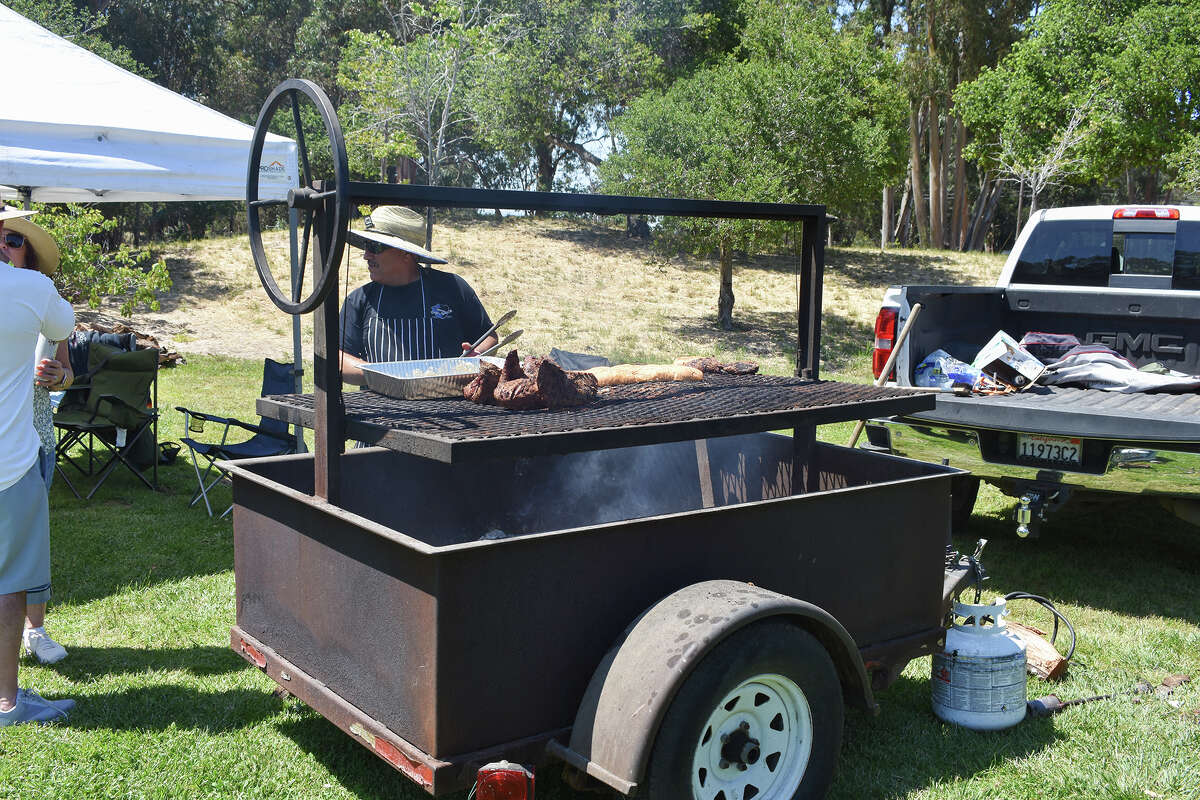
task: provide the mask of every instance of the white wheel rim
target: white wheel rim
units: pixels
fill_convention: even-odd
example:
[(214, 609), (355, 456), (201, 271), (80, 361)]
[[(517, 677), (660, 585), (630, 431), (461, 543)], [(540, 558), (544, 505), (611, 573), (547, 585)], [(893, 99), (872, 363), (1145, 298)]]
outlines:
[[(693, 800), (779, 800), (791, 798), (803, 777), (812, 751), (813, 729), (811, 709), (804, 693), (794, 681), (778, 674), (762, 674), (747, 680), (728, 693), (713, 710), (701, 730), (692, 758), (691, 783)], [(736, 758), (729, 758), (735, 751), (740, 755)]]

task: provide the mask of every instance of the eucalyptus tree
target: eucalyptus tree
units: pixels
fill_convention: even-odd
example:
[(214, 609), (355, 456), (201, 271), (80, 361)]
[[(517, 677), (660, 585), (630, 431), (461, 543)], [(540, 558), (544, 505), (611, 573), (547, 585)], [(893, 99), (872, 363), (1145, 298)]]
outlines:
[[(1163, 185), (1188, 163), (1200, 133), (1200, 112), (1194, 90), (1200, 81), (1200, 0), (1057, 0), (1043, 9), (1032, 22), (1029, 35), (1001, 62), (961, 88), (957, 96), (977, 139), (968, 154), (983, 166), (1004, 166), (1012, 177), (1027, 185), (1031, 174), (1058, 150), (1065, 163), (1061, 178), (1116, 187), (1127, 200), (1157, 201)], [(1071, 139), (1070, 151), (1062, 151), (1061, 141)]]
[(109, 16), (106, 2), (100, 8), (83, 8), (68, 0), (6, 0), (5, 4), (13, 11), (35, 22), (61, 37), (96, 54), (105, 59), (137, 74), (146, 75), (148, 70), (135, 59), (128, 49), (106, 39)]
[[(902, 84), (907, 91), (910, 107), (906, 128), (909, 138), (908, 175), (896, 225), (888, 225), (892, 213), (891, 192), (885, 189), (883, 208), (884, 245), (906, 228), (908, 216), (914, 216), (922, 246), (959, 248), (971, 246), (970, 231), (979, 228), (987, 204), (976, 201), (972, 211), (970, 201), (971, 180), (963, 154), (971, 132), (963, 125), (954, 103), (954, 89), (959, 83), (973, 79), (982, 67), (995, 64), (1019, 37), (1035, 4), (1033, 0), (855, 0), (840, 7), (848, 9), (847, 17), (874, 27), (877, 45), (890, 51), (903, 68)], [(979, 200), (993, 195), (994, 181), (985, 171), (977, 176)]]
[(481, 138), (512, 161), (533, 160), (539, 190), (560, 188), (557, 181), (561, 167), (579, 165), (598, 166), (604, 155), (605, 119), (660, 79), (662, 62), (653, 46), (649, 19), (638, 0), (504, 0), (498, 5), (509, 13), (505, 20), (506, 44), (496, 57), (485, 61), (472, 93)]
[[(347, 147), (360, 158), (388, 161), (403, 157), (413, 158), (428, 184), (439, 184), (442, 165), (457, 159), (456, 150), (469, 138), (474, 114), (464, 99), (474, 63), (492, 59), (501, 30), (487, 0), (433, 0), (427, 3), (405, 0), (392, 9), (393, 33), (351, 31), (339, 65), (337, 85), (347, 94), (339, 115), (348, 122)], [(429, 216), (427, 239), (431, 236), (432, 220)]]
[[(836, 26), (832, 13), (802, 0), (749, 0), (744, 5), (747, 22), (737, 55), (636, 100), (616, 122), (622, 147), (602, 168), (606, 190), (774, 202), (824, 202), (836, 213), (851, 213), (902, 173), (905, 98), (896, 88), (895, 63), (871, 43), (871, 31), (853, 26)], [(660, 239), (701, 251), (718, 251), (721, 264), (717, 322), (725, 329), (733, 324), (732, 260), (735, 250), (749, 251), (775, 244), (790, 233), (777, 226), (747, 221), (667, 220), (662, 223)]]

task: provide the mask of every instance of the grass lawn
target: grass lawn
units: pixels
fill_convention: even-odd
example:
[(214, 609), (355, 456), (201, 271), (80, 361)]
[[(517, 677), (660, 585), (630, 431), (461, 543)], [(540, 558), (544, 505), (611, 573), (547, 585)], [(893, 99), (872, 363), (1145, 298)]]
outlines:
[[(79, 502), (57, 481), (51, 496), (53, 563), (56, 591), (47, 627), (71, 654), (52, 668), (22, 663), (22, 684), (80, 701), (70, 726), (0, 730), (0, 798), (418, 798), (426, 795), (298, 700), (273, 697), (274, 683), (228, 650), (228, 630), (234, 619), (231, 524), (186, 506), (195, 482), (183, 452), (176, 464), (160, 469), (161, 491), (149, 492), (130, 475), (114, 476), (90, 503)], [(914, 661), (895, 685), (878, 695), (880, 716), (849, 711), (834, 798), (1200, 798), (1200, 685), (1186, 684), (1170, 696), (1092, 703), (998, 733), (978, 733), (943, 725), (931, 714), (927, 658)], [(968, 535), (955, 542), (960, 550), (971, 549), (976, 538), (987, 537), (988, 596), (1020, 589), (1051, 597), (1077, 627), (1079, 644), (1066, 679), (1054, 687), (1030, 678), (1028, 696), (1056, 693), (1067, 699), (1124, 690), (1141, 678), (1156, 684), (1172, 672), (1200, 676), (1200, 535), (1147, 501), (1054, 517), (1040, 540), (1015, 540), (1011, 500), (984, 486)], [(606, 287), (584, 287), (575, 297), (532, 298), (524, 288), (468, 274), (496, 315), (519, 301), (530, 350), (557, 346), (649, 361), (693, 351), (759, 357), (766, 347), (788, 340), (786, 303), (750, 288), (761, 283), (787, 288), (789, 277), (765, 264), (738, 267), (742, 327), (727, 336), (702, 325), (716, 294), (713, 274), (695, 276), (713, 295), (655, 309), (646, 321), (589, 296), (616, 285), (632, 302), (648, 289), (615, 272)], [(961, 262), (950, 256), (835, 250), (826, 284), (826, 377), (866, 381), (870, 320), (884, 284), (909, 280), (983, 282), (999, 261)], [(187, 365), (160, 373), (161, 441), (184, 436), (176, 404), (252, 419), (262, 360), (192, 355)], [(573, 798), (553, 766), (539, 772), (539, 798)], [(1048, 630), (1049, 618), (1031, 603), (1014, 603), (1014, 617)], [(690, 270), (666, 264), (660, 267), (685, 297), (693, 297)], [(821, 438), (844, 444), (851, 425), (823, 427)], [(760, 356), (770, 372), (787, 372), (788, 358)], [(653, 322), (665, 331), (647, 344), (636, 333)], [(465, 242), (456, 243), (456, 260), (474, 257)], [(222, 487), (215, 494), (223, 509), (230, 494)], [(606, 312), (620, 321), (601, 324)]]

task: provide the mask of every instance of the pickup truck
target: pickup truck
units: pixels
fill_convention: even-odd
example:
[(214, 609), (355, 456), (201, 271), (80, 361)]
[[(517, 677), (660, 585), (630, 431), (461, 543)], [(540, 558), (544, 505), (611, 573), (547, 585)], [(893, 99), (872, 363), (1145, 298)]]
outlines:
[[(994, 287), (896, 285), (888, 288), (876, 321), (873, 365), (877, 379), (915, 305), (922, 306), (904, 341), (899, 343), (891, 379), (896, 385), (912, 386), (914, 367), (937, 348), (968, 364), (998, 330), (1019, 340), (1030, 331), (1072, 335), (1086, 343), (1105, 344), (1140, 367), (1153, 362), (1188, 375), (1200, 374), (1200, 206), (1093, 206), (1038, 210), (1023, 229)], [(939, 393), (934, 411), (868, 421), (866, 447), (921, 460), (948, 464), (971, 472), (958, 478), (953, 502), (956, 531), (969, 520), (981, 479), (1018, 498), (1018, 536), (1036, 535), (1047, 516), (1078, 492), (1154, 497), (1187, 521), (1200, 525), (1200, 392), (1121, 393), (1093, 388), (1034, 385), (1023, 391), (1002, 395)]]

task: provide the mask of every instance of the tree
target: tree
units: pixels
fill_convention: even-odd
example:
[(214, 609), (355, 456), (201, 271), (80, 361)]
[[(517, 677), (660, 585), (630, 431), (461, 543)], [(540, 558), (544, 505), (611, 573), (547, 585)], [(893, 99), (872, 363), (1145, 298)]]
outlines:
[(602, 159), (593, 147), (605, 136), (604, 123), (648, 86), (656, 85), (661, 73), (661, 61), (651, 46), (647, 20), (634, 0), (511, 0), (501, 5), (507, 12), (507, 47), (482, 65), (471, 103), (477, 114), (481, 138), (513, 162), (532, 159), (537, 169), (537, 189), (548, 191), (557, 188), (556, 179), (563, 165), (598, 165)]
[(120, 301), (120, 313), (128, 317), (138, 306), (158, 310), (157, 294), (170, 289), (171, 283), (164, 261), (136, 251), (124, 244), (109, 248), (103, 244), (104, 234), (118, 227), (118, 220), (104, 218), (97, 208), (79, 205), (59, 206), (33, 204), (38, 211), (37, 222), (48, 231), (60, 247), (61, 259), (55, 282), (62, 295), (74, 303), (85, 303), (92, 308), (98, 308), (103, 297), (117, 297)]
[(341, 104), (341, 91), (337, 83), (337, 73), (342, 60), (342, 51), (349, 40), (350, 32), (355, 30), (371, 32), (393, 31), (391, 15), (388, 6), (389, 0), (313, 0), (311, 9), (296, 32), (294, 51), (288, 63), (288, 71), (291, 76), (309, 79), (322, 87), (328, 94), (335, 107)]
[[(338, 74), (338, 85), (348, 94), (342, 116), (353, 123), (346, 143), (368, 157), (389, 162), (401, 157), (414, 157), (429, 184), (439, 184), (442, 165), (457, 159), (454, 148), (467, 140), (473, 116), (462, 97), (471, 59), (488, 60), (497, 27), (484, 0), (435, 0), (426, 6), (412, 0), (405, 0), (394, 13), (393, 23), (399, 40), (384, 35), (351, 31)], [(432, 214), (428, 216), (427, 240), (432, 236)]]
[[(826, 202), (832, 210), (853, 209), (869, 199), (886, 183), (898, 179), (902, 168), (904, 97), (895, 90), (895, 66), (871, 42), (871, 31), (855, 27), (835, 28), (833, 15), (802, 1), (751, 0), (745, 4), (747, 22), (738, 56), (636, 100), (617, 121), (622, 147), (600, 170), (607, 190), (737, 200), (783, 202)], [(726, 329), (732, 325), (732, 253), (776, 242), (786, 234), (779, 227), (758, 222), (667, 219), (663, 222), (661, 238), (699, 250), (718, 250), (721, 263), (721, 288), (717, 322)]]
[[(1027, 165), (1037, 163), (1063, 136), (1079, 108), (1087, 113), (1074, 129), (1083, 134), (1076, 147), (1079, 157), (1068, 177), (1110, 186), (1123, 185), (1126, 199), (1155, 202), (1173, 170), (1183, 167), (1200, 125), (1194, 87), (1200, 84), (1200, 0), (1057, 0), (1034, 18), (1029, 35), (1003, 61), (961, 88), (957, 96), (977, 141), (968, 154), (983, 166), (995, 166), (1003, 144), (1009, 159)], [(1140, 187), (1131, 178), (1141, 175)]]
[(123, 0), (108, 7), (109, 23), (104, 30), (108, 41), (129, 51), (138, 62), (148, 68), (155, 81), (173, 91), (201, 102), (209, 102), (220, 66), (217, 35), (220, 27), (220, 5), (207, 0)]
[[(973, 78), (982, 66), (995, 63), (1020, 36), (1034, 0), (852, 0), (838, 5), (847, 20), (871, 27), (877, 45), (903, 66), (902, 82), (910, 101), (908, 176), (899, 219), (893, 223), (891, 217), (893, 186), (885, 187), (880, 242), (884, 245), (910, 227), (908, 217), (913, 215), (920, 240), (927, 247), (966, 247), (969, 230), (976, 228), (986, 203), (970, 203), (973, 180), (962, 153), (970, 134), (959, 117), (953, 101), (953, 89), (961, 82)], [(987, 174), (976, 176), (980, 198), (991, 194)]]
[(216, 39), (214, 57), (219, 65), (214, 74), (207, 95), (207, 102), (222, 112), (253, 125), (264, 100), (272, 89), (286, 78), (292, 77), (289, 63), (296, 49), (298, 32), (310, 10), (311, 2), (291, 0), (225, 0), (217, 5), (218, 19), (213, 35)]
[(41, 25), (56, 34), (84, 48), (109, 61), (137, 74), (146, 75), (147, 71), (126, 48), (112, 43), (104, 37), (109, 20), (107, 9), (82, 9), (67, 0), (9, 0), (6, 4), (12, 10)]

